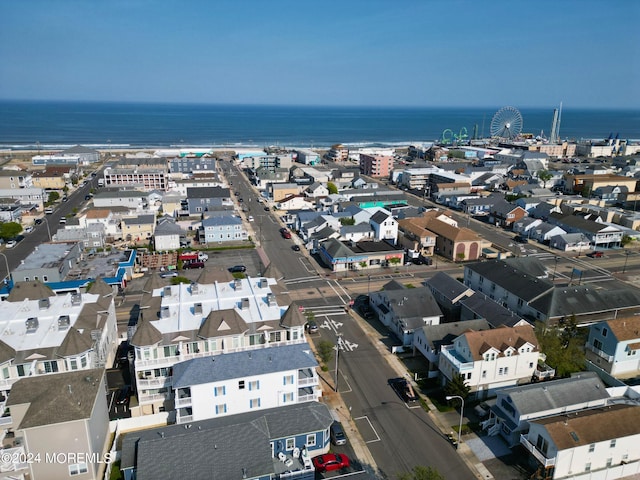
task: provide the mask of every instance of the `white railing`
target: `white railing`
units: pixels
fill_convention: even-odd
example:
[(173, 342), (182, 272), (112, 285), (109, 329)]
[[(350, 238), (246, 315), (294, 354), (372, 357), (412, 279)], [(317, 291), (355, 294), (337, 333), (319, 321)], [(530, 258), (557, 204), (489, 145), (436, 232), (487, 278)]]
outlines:
[(26, 455), (23, 446), (4, 449), (0, 449), (0, 472), (5, 472), (16, 471), (27, 468)]
[(3, 416), (1, 417), (0, 418), (0, 425), (7, 425), (13, 423), (12, 417), (10, 416)]
[(4, 390), (9, 388), (22, 377), (18, 377), (20, 378), (14, 378), (4, 379), (0, 380), (0, 389)]
[(585, 346), (586, 348), (594, 353), (604, 359), (608, 362), (612, 362), (614, 358), (612, 355), (609, 355), (590, 344), (586, 344)]
[(151, 394), (145, 395), (138, 392), (138, 403), (141, 405), (160, 401), (164, 401), (168, 400), (170, 395), (169, 393), (165, 394)]
[(440, 353), (446, 357), (450, 363), (452, 363), (459, 371), (473, 369), (474, 367), (474, 362), (464, 362), (458, 359), (456, 353), (454, 345), (446, 345), (448, 346), (443, 346)]
[(298, 386), (311, 385), (315, 385), (319, 384), (318, 377), (314, 375), (315, 376), (309, 377), (307, 377), (299, 378), (298, 382)]
[(192, 397), (184, 397), (180, 398), (175, 398), (174, 400), (175, 408), (185, 407), (193, 405), (192, 404)]
[(165, 387), (169, 387), (172, 385), (172, 381), (171, 377), (155, 377), (151, 378), (137, 378), (136, 383), (138, 389), (152, 388)]
[(314, 394), (303, 395), (299, 395), (298, 398), (298, 402), (301, 402), (314, 401), (318, 399), (318, 395), (314, 393)]
[(178, 424), (182, 424), (192, 422), (194, 417), (192, 416), (194, 415), (188, 415), (184, 416), (178, 416), (176, 420), (177, 425)]
[(529, 441), (525, 435), (520, 435), (520, 442), (541, 464), (545, 467), (551, 467), (555, 465), (556, 461), (555, 457), (550, 459), (546, 457)]

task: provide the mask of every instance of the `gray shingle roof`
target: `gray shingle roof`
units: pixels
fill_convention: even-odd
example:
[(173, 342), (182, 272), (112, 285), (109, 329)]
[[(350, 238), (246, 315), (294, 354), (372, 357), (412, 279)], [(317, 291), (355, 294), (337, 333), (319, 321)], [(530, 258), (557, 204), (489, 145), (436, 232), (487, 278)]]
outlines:
[(137, 468), (137, 480), (174, 480), (178, 478), (207, 479), (227, 479), (242, 478), (244, 468), (248, 479), (274, 474), (273, 459), (270, 446), (271, 441), (327, 430), (334, 421), (326, 405), (316, 402), (298, 404), (191, 423), (191, 428), (180, 425), (166, 426), (127, 434), (123, 440), (121, 468)]
[(449, 345), (453, 343), (453, 340), (463, 333), (468, 330), (486, 330), (492, 328), (488, 321), (484, 319), (470, 320), (450, 323), (446, 323), (435, 325), (429, 325), (422, 327), (427, 342), (431, 348), (440, 351), (442, 345)]
[(194, 359), (178, 363), (173, 366), (173, 388), (180, 388), (207, 383), (211, 383), (250, 376), (255, 376), (301, 368), (316, 368), (318, 364), (308, 344), (304, 343), (267, 348)]
[(453, 301), (462, 295), (470, 289), (458, 280), (443, 272), (439, 272), (432, 277), (424, 282), (427, 287), (443, 296), (450, 301)]

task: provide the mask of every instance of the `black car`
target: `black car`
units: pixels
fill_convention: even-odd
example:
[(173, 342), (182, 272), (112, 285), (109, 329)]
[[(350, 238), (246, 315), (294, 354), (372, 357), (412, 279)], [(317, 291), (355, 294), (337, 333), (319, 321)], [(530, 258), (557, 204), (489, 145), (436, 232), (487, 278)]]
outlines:
[(418, 397), (415, 393), (411, 384), (405, 379), (400, 377), (401, 378), (394, 378), (389, 380), (388, 383), (405, 402), (409, 402), (418, 400)]
[(131, 394), (129, 385), (121, 388), (118, 392), (116, 399), (116, 404), (120, 405), (124, 405), (129, 403), (130, 398)]
[(38, 219), (35, 219), (34, 223), (37, 225), (38, 225), (42, 224), (43, 220), (40, 218), (36, 218)]
[(293, 245), (292, 248), (295, 251), (300, 251), (300, 246), (298, 245)]
[(232, 273), (242, 273), (246, 272), (246, 266), (242, 265), (237, 265), (229, 268), (228, 271)]
[(528, 239), (526, 236), (516, 235), (518, 236), (514, 237), (514, 240), (519, 243), (528, 243)]

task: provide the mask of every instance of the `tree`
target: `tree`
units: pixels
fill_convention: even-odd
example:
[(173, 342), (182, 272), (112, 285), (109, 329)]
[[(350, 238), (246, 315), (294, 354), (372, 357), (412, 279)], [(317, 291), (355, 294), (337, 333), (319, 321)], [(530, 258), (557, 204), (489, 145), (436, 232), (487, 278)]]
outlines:
[(398, 474), (398, 480), (445, 480), (445, 477), (440, 474), (437, 470), (432, 467), (427, 467), (418, 465), (414, 467), (412, 471), (408, 473)]
[(459, 396), (465, 399), (469, 396), (470, 391), (470, 387), (467, 385), (463, 375), (457, 375), (450, 381), (449, 381), (445, 387), (445, 394), (449, 396), (453, 396), (454, 395)]
[(14, 238), (22, 232), (23, 228), (19, 223), (13, 222), (5, 222), (0, 224), (0, 238), (7, 240)]
[(540, 170), (537, 174), (538, 179), (543, 182), (543, 188), (546, 188), (546, 184), (553, 176), (553, 174), (547, 170)]
[(354, 225), (355, 223), (355, 219), (352, 217), (341, 217), (339, 220), (341, 224), (341, 225), (345, 226), (346, 225)]
[(333, 358), (334, 346), (332, 343), (326, 340), (323, 340), (319, 342), (317, 349), (319, 355), (322, 362), (326, 364)]
[(60, 196), (58, 192), (54, 191), (49, 192), (48, 201), (50, 203), (56, 202), (55, 201), (59, 200)]
[(550, 327), (542, 322), (536, 323), (535, 331), (539, 346), (540, 351), (546, 355), (546, 363), (556, 370), (556, 376), (561, 377), (567, 377), (572, 373), (583, 371), (585, 367), (585, 355), (583, 346), (586, 340), (586, 333), (577, 327), (575, 316), (571, 316), (568, 320), (566, 320), (559, 326)]
[(338, 193), (338, 189), (336, 185), (335, 184), (331, 182), (327, 182), (327, 187), (329, 194), (336, 194)]

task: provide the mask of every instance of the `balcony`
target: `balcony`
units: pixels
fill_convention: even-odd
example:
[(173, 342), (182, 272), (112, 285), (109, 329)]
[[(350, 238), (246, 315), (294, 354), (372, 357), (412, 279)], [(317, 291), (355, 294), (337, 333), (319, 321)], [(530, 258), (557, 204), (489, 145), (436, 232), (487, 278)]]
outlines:
[(584, 346), (587, 348), (585, 349), (589, 350), (605, 360), (609, 363), (613, 362), (614, 357), (611, 355), (609, 355), (590, 344), (588, 344)]
[(13, 422), (12, 417), (9, 415), (4, 416), (0, 417), (0, 426), (12, 424)]
[(298, 401), (299, 403), (318, 400), (318, 395), (314, 393), (314, 394), (303, 395), (299, 395), (298, 397)]
[(441, 353), (459, 372), (466, 370), (472, 370), (474, 367), (474, 362), (465, 362), (463, 358), (458, 354), (453, 345), (442, 346)]
[(149, 404), (154, 403), (167, 401), (170, 397), (170, 393), (162, 394), (148, 394), (146, 395), (139, 392), (138, 393), (138, 401), (139, 405)]
[(137, 378), (136, 383), (138, 389), (159, 388), (165, 387), (170, 388), (172, 384), (172, 380), (171, 377), (145, 377), (141, 378)]
[(319, 384), (317, 375), (314, 375), (310, 377), (302, 377), (298, 379), (298, 386), (318, 385)]
[(520, 435), (520, 443), (546, 468), (555, 466), (556, 461), (555, 457), (550, 459), (546, 457), (529, 441), (525, 435)]
[(187, 397), (175, 398), (174, 402), (175, 404), (175, 408), (188, 407), (192, 405), (192, 397), (188, 396), (190, 397)]
[(542, 362), (538, 362), (537, 367), (533, 374), (535, 378), (539, 381), (550, 379), (555, 376), (555, 369)]
[(8, 472), (26, 469), (29, 465), (25, 462), (20, 461), (22, 460), (26, 460), (26, 455), (24, 449), (21, 445), (20, 447), (0, 449), (0, 472)]
[(178, 416), (176, 419), (176, 423), (179, 424), (183, 424), (193, 422), (193, 415), (187, 415), (183, 416)]

